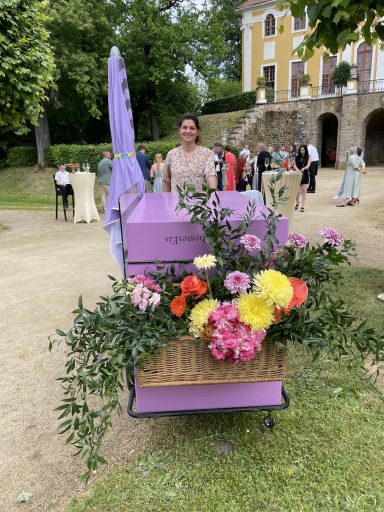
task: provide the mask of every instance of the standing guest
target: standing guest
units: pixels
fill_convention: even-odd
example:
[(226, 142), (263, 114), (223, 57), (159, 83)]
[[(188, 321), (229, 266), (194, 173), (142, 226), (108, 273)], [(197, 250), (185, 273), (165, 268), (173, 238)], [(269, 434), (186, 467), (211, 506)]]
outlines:
[(198, 146), (200, 131), (200, 125), (198, 117), (192, 114), (186, 114), (179, 120), (179, 134), (182, 141), (182, 145), (169, 151), (166, 158), (163, 179), (163, 192), (177, 192), (177, 187), (183, 188), (187, 185), (193, 185), (197, 191), (201, 191), (203, 183), (206, 183), (211, 189), (217, 189), (217, 180), (212, 151), (208, 148)]
[[(261, 193), (262, 187), (262, 174), (267, 170), (271, 169), (270, 165), (272, 158), (270, 152), (266, 150), (265, 144), (259, 143), (257, 147), (258, 154), (257, 159), (257, 173), (258, 177), (257, 184), (257, 188)], [(268, 161), (268, 166), (267, 164)]]
[(224, 155), (225, 161), (228, 166), (227, 173), (227, 185), (226, 190), (229, 191), (235, 191), (235, 173), (236, 159), (235, 155), (231, 152), (229, 146), (225, 147)]
[(353, 206), (360, 203), (361, 189), (361, 175), (363, 174), (367, 174), (366, 167), (366, 165), (363, 159), (364, 152), (363, 152), (362, 148), (357, 147), (357, 156), (359, 157), (360, 161), (359, 171), (355, 177), (355, 182), (353, 192), (353, 198), (346, 204)]
[(316, 176), (318, 171), (319, 161), (319, 157), (317, 149), (310, 143), (312, 142), (308, 142), (307, 145), (309, 157), (311, 158), (311, 165), (309, 171), (310, 180), (309, 185), (307, 192), (310, 193), (315, 193), (316, 187)]
[(68, 209), (68, 195), (73, 194), (73, 190), (71, 185), (69, 181), (69, 174), (66, 170), (66, 166), (64, 162), (60, 162), (58, 171), (55, 174), (55, 180), (56, 184), (60, 189), (63, 200), (64, 209)]
[(347, 203), (348, 205), (353, 206), (358, 202), (361, 193), (360, 189), (361, 179), (361, 174), (359, 174), (363, 172), (363, 163), (362, 159), (358, 156), (357, 151), (358, 147), (352, 146), (350, 149), (349, 156), (346, 168), (344, 189), (342, 193), (340, 202), (335, 206), (340, 207), (345, 207)]
[(217, 180), (217, 190), (221, 191), (222, 189), (223, 191), (222, 180), (222, 174), (221, 172), (223, 164), (222, 158), (222, 154), (223, 148), (221, 144), (222, 143), (216, 142), (213, 147), (212, 149), (214, 160), (214, 164), (216, 172)]
[(150, 177), (154, 179), (153, 188), (153, 192), (163, 192), (163, 176), (165, 165), (161, 153), (155, 155), (154, 163), (151, 168)]
[(229, 165), (226, 161), (225, 152), (222, 156), (222, 165), (221, 169), (222, 183), (222, 189), (223, 191), (227, 191), (228, 189), (228, 175)]
[[(338, 193), (331, 199), (336, 200), (337, 200), (341, 198), (344, 191), (345, 184), (347, 172), (347, 167), (344, 172), (343, 177)], [(346, 160), (348, 163), (348, 161), (350, 154), (354, 154), (355, 152), (357, 155), (357, 145), (352, 145), (354, 146), (351, 146), (349, 151), (346, 152)]]
[(248, 160), (250, 156), (250, 152), (249, 147), (246, 143), (244, 146), (244, 147), (239, 154), (239, 156), (243, 158), (246, 162)]
[(150, 181), (150, 175), (151, 163), (149, 158), (143, 145), (139, 145), (137, 149), (136, 158), (138, 162), (142, 172), (145, 183), (145, 192), (152, 192), (152, 187)]
[(244, 169), (246, 162), (246, 160), (241, 156), (240, 155), (237, 163), (236, 174), (236, 183), (238, 183), (241, 178), (243, 169)]
[(251, 171), (250, 165), (247, 162), (242, 172), (240, 178), (236, 186), (236, 190), (239, 192), (243, 192), (247, 190), (247, 186), (249, 185), (249, 174)]
[(274, 162), (275, 163), (280, 167), (282, 166), (282, 162), (288, 159), (289, 155), (287, 151), (285, 150), (285, 146), (281, 144), (278, 148), (276, 145), (276, 149), (272, 154), (272, 158)]
[(306, 145), (301, 145), (299, 148), (298, 154), (295, 159), (294, 170), (302, 173), (302, 176), (298, 192), (296, 198), (296, 202), (295, 209), (298, 210), (300, 203), (300, 195), (301, 197), (301, 206), (300, 211), (304, 212), (308, 186), (310, 181), (309, 171), (311, 163), (311, 158), (309, 155), (308, 149)]
[(102, 151), (102, 159), (99, 161), (97, 171), (98, 183), (100, 187), (100, 191), (102, 204), (102, 212), (104, 213), (107, 205), (109, 193), (110, 184), (112, 172), (112, 164), (111, 153), (108, 151)]

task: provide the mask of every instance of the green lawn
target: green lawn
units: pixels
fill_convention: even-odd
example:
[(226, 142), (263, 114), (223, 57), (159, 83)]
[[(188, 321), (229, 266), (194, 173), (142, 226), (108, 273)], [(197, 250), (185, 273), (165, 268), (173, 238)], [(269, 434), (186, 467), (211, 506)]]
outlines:
[[(213, 114), (199, 117), (201, 128), (201, 141), (203, 145), (212, 146), (217, 141), (221, 141), (221, 134), (220, 132), (222, 128), (226, 128), (230, 132), (237, 122), (246, 112), (246, 109), (241, 111), (231, 112), (227, 113)], [(179, 142), (178, 130), (176, 127), (173, 132), (160, 140), (164, 141)]]
[[(100, 481), (93, 486), (90, 496), (74, 501), (68, 512), (134, 511), (147, 512), (167, 511), (172, 512), (305, 512), (384, 512), (383, 461), (384, 435), (383, 402), (377, 388), (372, 387), (358, 367), (350, 368), (324, 357), (314, 364), (304, 350), (296, 348), (289, 351), (290, 374), (285, 384), (291, 399), (291, 407), (285, 411), (275, 413), (278, 422), (273, 431), (266, 430), (261, 423), (264, 413), (250, 413), (172, 418), (164, 422), (153, 421), (153, 432), (146, 449), (123, 467), (114, 468)], [(374, 269), (348, 268), (344, 272), (346, 280), (341, 292), (356, 313), (378, 329), (384, 329), (383, 304), (375, 298), (383, 288), (382, 272)]]
[[(54, 209), (55, 205), (55, 193), (53, 181), (53, 175), (56, 169), (47, 169), (40, 171), (33, 167), (25, 168), (10, 168), (0, 169), (0, 209)], [(96, 204), (100, 203), (98, 188), (95, 186), (95, 194)]]

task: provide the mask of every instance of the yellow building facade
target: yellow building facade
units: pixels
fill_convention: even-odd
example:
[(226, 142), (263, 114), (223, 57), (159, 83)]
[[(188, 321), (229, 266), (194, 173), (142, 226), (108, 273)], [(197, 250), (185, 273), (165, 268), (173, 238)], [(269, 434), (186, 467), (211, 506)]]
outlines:
[[(308, 31), (308, 21), (306, 15), (301, 19), (293, 17), (289, 11), (279, 11), (278, 2), (267, 0), (247, 0), (239, 8), (242, 15), (242, 63), (243, 67), (242, 80), (243, 92), (251, 91), (256, 89), (258, 77), (265, 77), (267, 86), (274, 90), (274, 101), (285, 101), (299, 97), (299, 84), (300, 76), (305, 73), (310, 75), (313, 88), (313, 96), (317, 97), (334, 94), (335, 90), (332, 78), (333, 70), (338, 63), (344, 61), (357, 66), (360, 92), (372, 92), (372, 81), (384, 81), (384, 51), (380, 49), (378, 44), (372, 47), (362, 40), (324, 61), (322, 49), (317, 50), (312, 58), (305, 62), (300, 59), (295, 51)], [(278, 32), (281, 26), (285, 27), (283, 33)]]

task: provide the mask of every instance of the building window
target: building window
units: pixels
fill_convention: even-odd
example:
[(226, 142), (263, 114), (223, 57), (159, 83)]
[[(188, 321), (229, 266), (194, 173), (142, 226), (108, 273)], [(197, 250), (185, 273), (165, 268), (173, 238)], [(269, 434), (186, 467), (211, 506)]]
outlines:
[(300, 79), (301, 75), (303, 75), (305, 71), (305, 67), (304, 62), (300, 61), (296, 62), (292, 62), (291, 65), (291, 98), (295, 98), (299, 96), (300, 86)]
[(321, 88), (322, 86), (321, 95), (333, 94), (335, 91), (335, 85), (333, 81), (333, 72), (336, 66), (337, 62), (337, 56), (330, 56), (327, 61), (323, 60), (323, 64), (322, 81)]
[(270, 88), (275, 89), (275, 66), (273, 65), (271, 66), (265, 66), (263, 69), (263, 74), (266, 81), (266, 82), (265, 86)]
[(266, 18), (265, 19), (265, 36), (271, 36), (275, 35), (276, 27), (275, 16), (274, 18), (273, 14), (268, 14)]
[(306, 30), (306, 14), (304, 13), (303, 17), (299, 18), (294, 17), (294, 31)]
[(369, 92), (370, 82), (371, 77), (372, 59), (372, 55), (373, 47), (365, 43), (361, 43), (357, 49), (357, 62), (359, 83), (358, 84), (358, 91), (362, 93), (365, 92)]

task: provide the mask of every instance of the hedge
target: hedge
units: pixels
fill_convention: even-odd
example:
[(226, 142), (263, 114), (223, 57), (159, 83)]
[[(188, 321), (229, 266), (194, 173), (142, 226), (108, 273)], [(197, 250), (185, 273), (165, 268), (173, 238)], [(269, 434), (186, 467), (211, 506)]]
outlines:
[(29, 146), (16, 146), (8, 150), (7, 155), (6, 165), (9, 167), (26, 167), (35, 165), (37, 162), (37, 152), (35, 147)]
[(256, 102), (257, 97), (255, 91), (251, 91), (243, 94), (223, 98), (208, 102), (202, 107), (202, 114), (204, 115), (237, 111), (240, 110), (246, 110), (254, 106)]
[[(92, 145), (60, 144), (51, 146), (45, 150), (45, 161), (46, 167), (57, 167), (61, 161), (66, 163), (73, 162), (81, 164), (86, 163), (90, 164), (91, 170), (95, 170), (100, 159), (102, 151), (112, 151), (111, 143)], [(37, 156), (36, 149), (32, 147), (16, 147), (9, 149), (7, 157), (7, 166), (12, 167), (25, 167), (37, 164)], [(164, 142), (149, 142), (143, 144), (152, 162), (156, 154), (161, 153), (164, 159), (169, 150), (175, 147), (174, 143)]]

